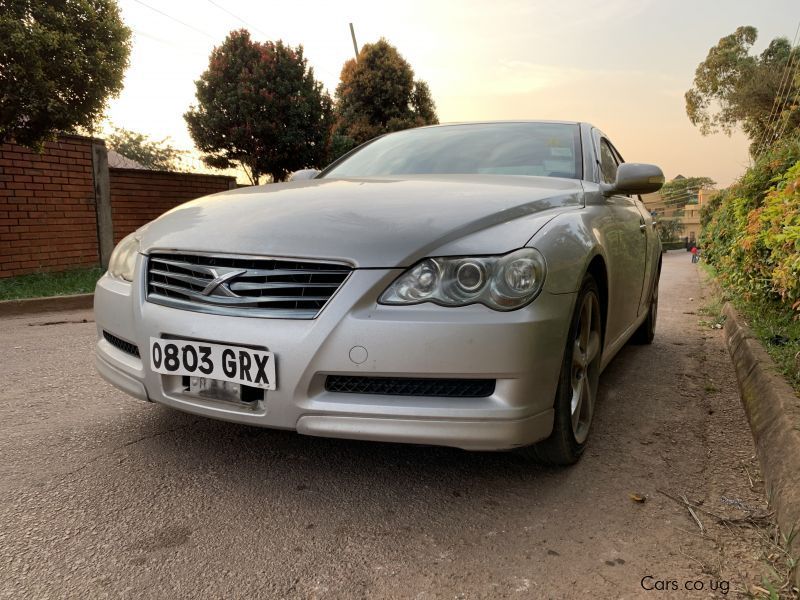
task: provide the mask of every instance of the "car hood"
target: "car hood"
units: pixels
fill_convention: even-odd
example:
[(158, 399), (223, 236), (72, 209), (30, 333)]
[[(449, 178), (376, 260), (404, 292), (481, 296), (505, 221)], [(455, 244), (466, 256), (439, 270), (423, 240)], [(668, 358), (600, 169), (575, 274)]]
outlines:
[(457, 176), (413, 176), (400, 179), (324, 179), (241, 188), (188, 202), (166, 213), (142, 229), (141, 248), (143, 252), (172, 250), (321, 259), (348, 262), (357, 267), (386, 268), (409, 266), (424, 256), (503, 253), (521, 247), (548, 221), (561, 211), (582, 206), (583, 193), (580, 181), (554, 178), (487, 175)]

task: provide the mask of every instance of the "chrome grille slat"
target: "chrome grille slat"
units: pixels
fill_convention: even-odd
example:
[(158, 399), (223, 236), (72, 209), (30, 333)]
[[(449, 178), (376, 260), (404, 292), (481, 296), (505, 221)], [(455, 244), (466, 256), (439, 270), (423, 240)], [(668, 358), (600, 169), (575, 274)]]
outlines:
[(262, 296), (246, 297), (212, 297), (174, 285), (151, 282), (151, 287), (177, 292), (204, 303), (235, 306), (240, 306), (257, 305), (261, 303), (305, 301), (326, 301), (330, 296), (286, 296), (266, 297)]
[(179, 267), (183, 269), (205, 274), (210, 276), (211, 272), (210, 268), (196, 265), (189, 263), (181, 262), (172, 260), (160, 259), (152, 259), (153, 262)]
[(186, 253), (154, 253), (147, 258), (147, 298), (149, 302), (187, 310), (217, 314), (271, 318), (285, 318), (308, 319), (315, 318), (353, 270), (348, 266), (343, 264), (287, 259)]
[(221, 297), (209, 300), (209, 297), (197, 292), (192, 291), (185, 288), (173, 285), (154, 282), (150, 282), (150, 287), (179, 293), (188, 297), (188, 298), (196, 300), (205, 304), (232, 305), (244, 306), (249, 305), (258, 305), (260, 298), (243, 298)]
[(150, 273), (154, 275), (158, 275), (203, 287), (205, 287), (213, 278), (201, 278), (188, 275), (155, 269), (151, 269)]
[(351, 270), (330, 270), (314, 269), (310, 270), (300, 269), (249, 269), (247, 277), (264, 276), (262, 277), (278, 276), (301, 275), (307, 275), (311, 274), (316, 275), (334, 275), (349, 274)]
[[(273, 308), (269, 309), (249, 308), (235, 314), (242, 316), (261, 318), (309, 319), (315, 318), (319, 311), (318, 309), (277, 309)], [(185, 310), (213, 314), (233, 314), (223, 310), (219, 311), (214, 307), (210, 305), (198, 305), (197, 303), (161, 295), (157, 293), (150, 293), (148, 296), (148, 302)]]
[(306, 283), (284, 282), (250, 282), (238, 281), (233, 283), (229, 286), (232, 291), (239, 291), (269, 289), (309, 288), (337, 288), (339, 284), (321, 283)]
[[(336, 275), (349, 274), (352, 269), (320, 269), (316, 268), (302, 269), (290, 269), (286, 268), (278, 269), (248, 269), (248, 277), (302, 275), (312, 274), (317, 275)], [(158, 258), (154, 258), (153, 262), (161, 263), (201, 273), (211, 275), (210, 267), (196, 264)]]

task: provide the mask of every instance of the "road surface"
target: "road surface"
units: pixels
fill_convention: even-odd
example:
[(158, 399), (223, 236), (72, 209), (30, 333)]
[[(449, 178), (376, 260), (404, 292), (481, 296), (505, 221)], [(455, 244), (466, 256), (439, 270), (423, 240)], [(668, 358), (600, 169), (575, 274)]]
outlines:
[(4, 319), (0, 329), (0, 598), (595, 598), (737, 597), (749, 584), (760, 582), (764, 568), (756, 530), (718, 525), (708, 513), (696, 512), (705, 531), (675, 498), (683, 496), (715, 513), (741, 517), (738, 506), (765, 507), (753, 446), (720, 332), (703, 322), (700, 274), (684, 251), (665, 254), (657, 338), (652, 347), (627, 346), (604, 373), (590, 446), (581, 463), (570, 469), (551, 469), (529, 464), (514, 455), (322, 439), (207, 420), (129, 398), (100, 379), (93, 367), (94, 326), (91, 310)]

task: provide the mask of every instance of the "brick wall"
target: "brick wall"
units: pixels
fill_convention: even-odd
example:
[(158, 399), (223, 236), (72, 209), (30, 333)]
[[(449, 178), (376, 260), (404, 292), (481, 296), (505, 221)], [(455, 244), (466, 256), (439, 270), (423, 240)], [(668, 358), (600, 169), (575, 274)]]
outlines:
[[(12, 144), (0, 144), (0, 278), (42, 271), (58, 271), (77, 267), (96, 265), (100, 262), (91, 146), (104, 142), (84, 137), (63, 135), (55, 142), (47, 142), (42, 153)], [(115, 241), (175, 206), (191, 199), (236, 187), (232, 177), (109, 168), (111, 208)]]
[(190, 200), (206, 195), (227, 190), (236, 185), (232, 178), (225, 176), (148, 171), (133, 169), (110, 168), (111, 205), (114, 224), (114, 238), (116, 243), (124, 236), (176, 206)]
[(12, 144), (0, 144), (0, 277), (29, 273), (41, 270), (60, 270), (99, 263), (98, 253), (91, 151), (92, 139), (76, 136), (63, 136), (58, 141), (46, 143), (43, 154)]

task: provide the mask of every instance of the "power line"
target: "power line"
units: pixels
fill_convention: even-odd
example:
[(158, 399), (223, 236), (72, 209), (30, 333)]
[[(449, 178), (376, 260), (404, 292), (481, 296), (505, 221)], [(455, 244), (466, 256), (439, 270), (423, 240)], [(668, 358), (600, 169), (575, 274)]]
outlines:
[(778, 137), (776, 134), (781, 122), (780, 118), (787, 102), (789, 101), (794, 83), (794, 79), (800, 66), (800, 59), (793, 73), (788, 80), (790, 83), (785, 89), (786, 94), (784, 98), (784, 88), (780, 89), (776, 97), (777, 103), (777, 109), (775, 112), (774, 119), (769, 120), (761, 143), (757, 149), (756, 155), (756, 159), (760, 157), (763, 153), (767, 151), (771, 143)]
[(783, 93), (784, 87), (786, 83), (787, 75), (791, 70), (795, 56), (793, 51), (797, 43), (798, 34), (800, 34), (800, 24), (799, 22), (790, 49), (789, 59), (783, 71), (779, 87), (774, 99), (767, 121), (761, 141), (757, 147), (756, 156), (757, 158), (763, 148), (768, 142), (770, 136), (773, 123), (773, 115), (777, 119), (778, 109), (781, 103), (780, 99)]
[(208, 56), (201, 52), (188, 50), (184, 47), (180, 46), (158, 37), (136, 29), (135, 28), (131, 28), (135, 35), (144, 37), (174, 49), (186, 55), (195, 56)]
[(697, 185), (695, 186), (688, 186), (685, 188), (677, 189), (669, 191), (661, 191), (662, 195), (667, 195), (682, 194), (688, 191), (697, 191), (705, 188), (701, 185)]
[(780, 107), (787, 100), (781, 100), (786, 85), (789, 84), (788, 90), (790, 93), (792, 82), (787, 76), (793, 67), (796, 57), (798, 35), (800, 35), (800, 21), (798, 24), (790, 49), (789, 59), (782, 74), (779, 87), (773, 102), (761, 140), (756, 147), (755, 158), (758, 159), (764, 150), (768, 147), (777, 128), (780, 114)]
[(262, 35), (266, 38), (269, 38), (268, 34), (239, 17), (226, 8), (220, 5), (213, 0), (206, 0), (213, 6), (239, 21), (250, 29)]
[[(783, 123), (780, 130), (775, 139), (781, 139), (785, 133), (788, 123), (791, 118), (791, 105), (796, 104), (800, 98), (800, 87), (797, 82), (800, 77), (800, 62), (799, 62), (793, 77), (793, 85), (797, 90), (794, 98), (794, 102), (790, 104), (789, 109), (783, 119)], [(789, 100), (789, 96), (787, 94), (787, 101)]]
[(700, 187), (693, 187), (691, 188), (687, 188), (683, 190), (676, 190), (669, 192), (664, 193), (660, 193), (661, 199), (670, 199), (680, 197), (695, 195), (704, 188)]
[(154, 7), (147, 4), (141, 0), (134, 0), (134, 1), (159, 14), (184, 26), (185, 27), (203, 35), (213, 40), (214, 38), (208, 33), (193, 26)]

